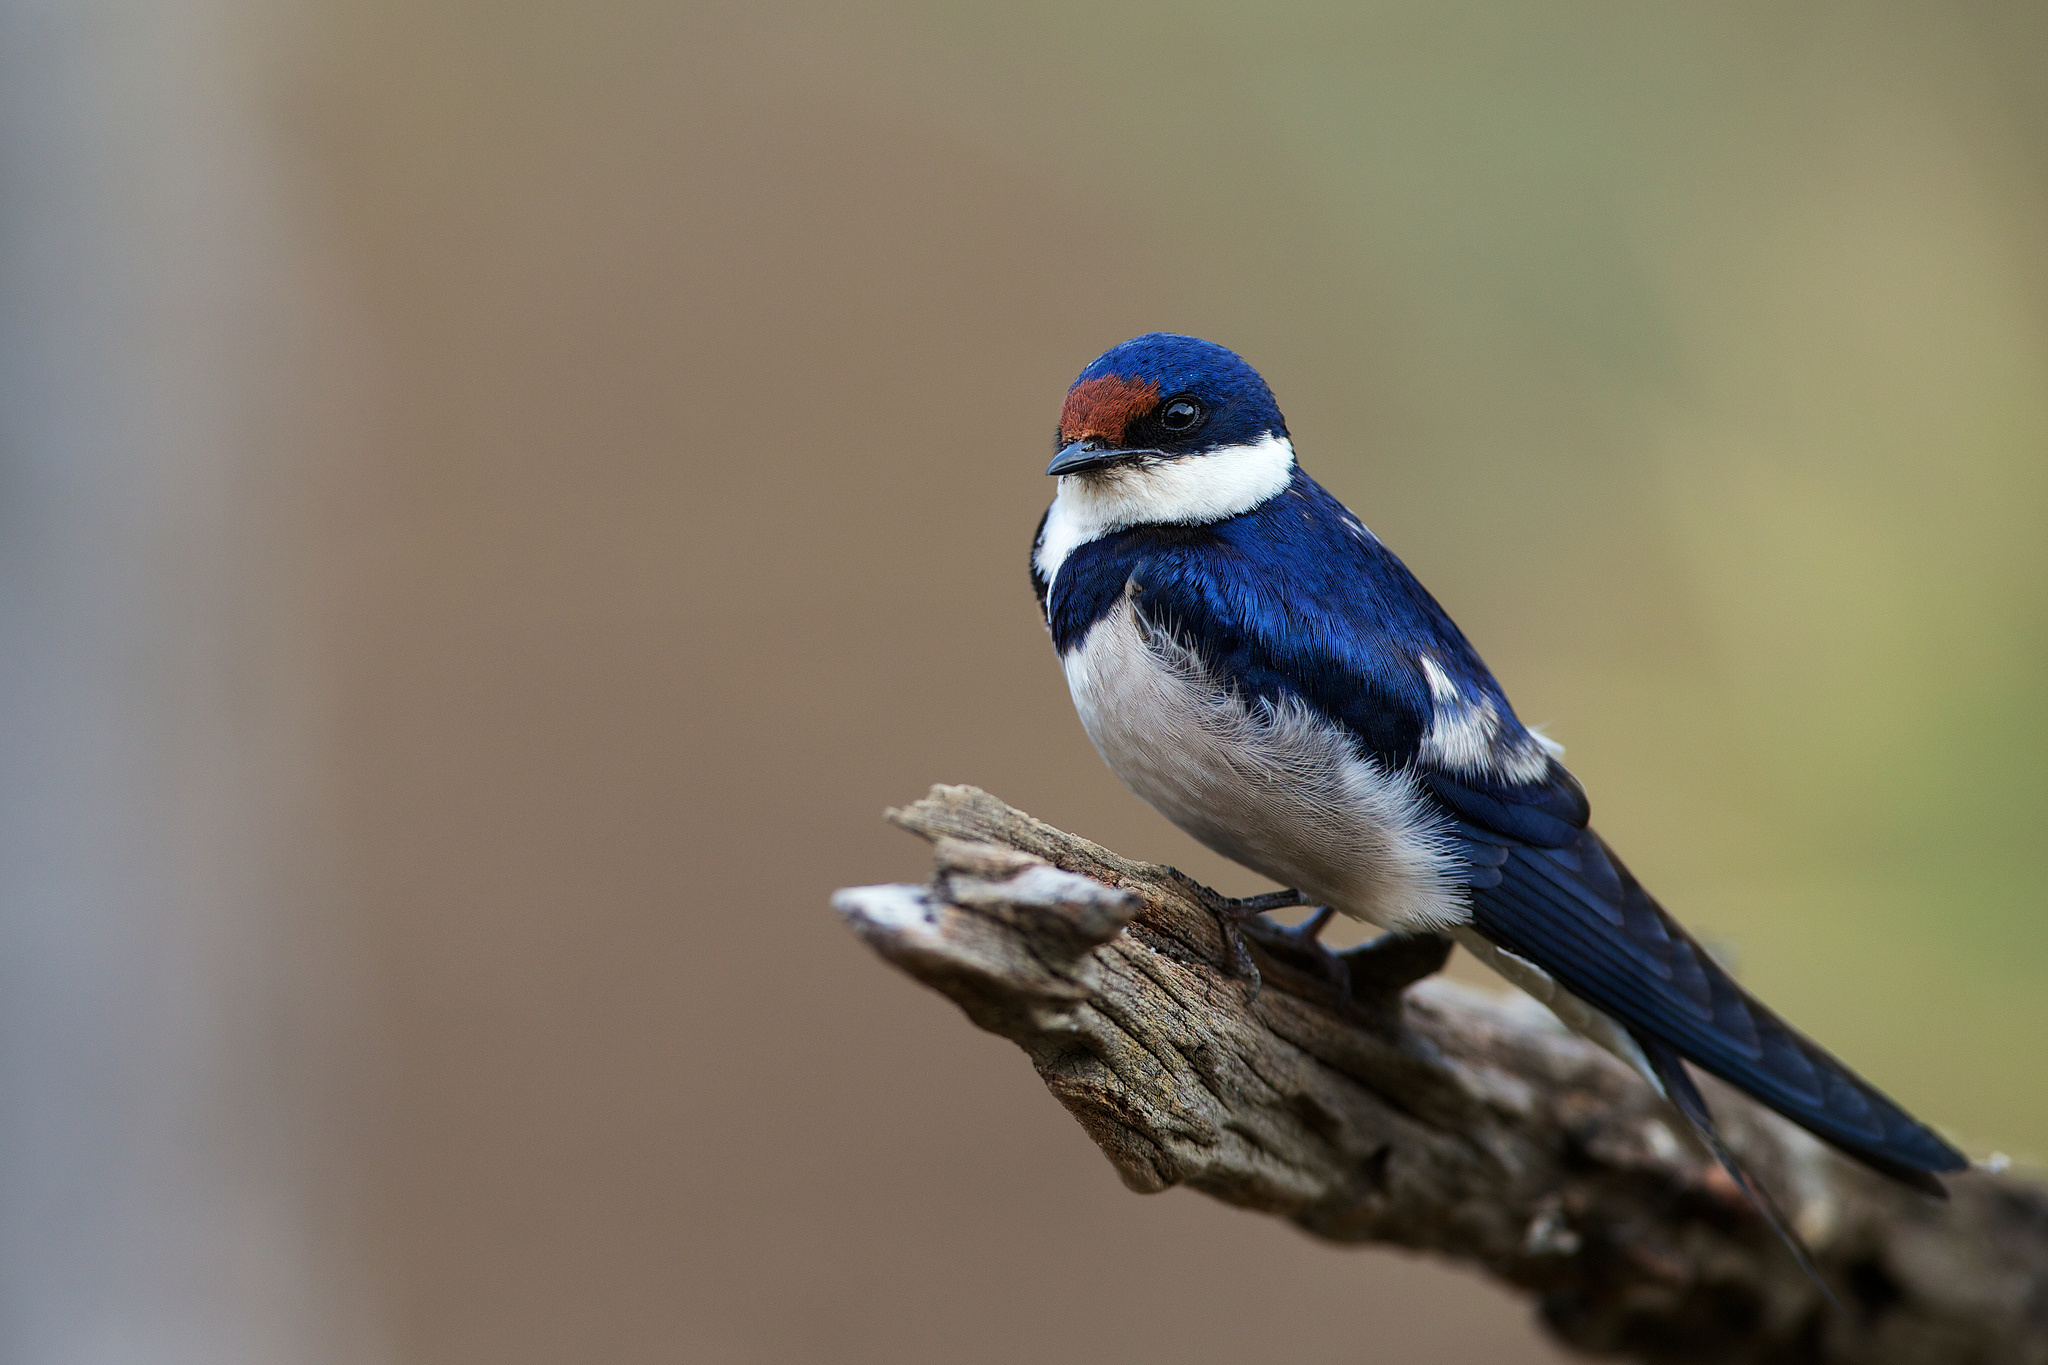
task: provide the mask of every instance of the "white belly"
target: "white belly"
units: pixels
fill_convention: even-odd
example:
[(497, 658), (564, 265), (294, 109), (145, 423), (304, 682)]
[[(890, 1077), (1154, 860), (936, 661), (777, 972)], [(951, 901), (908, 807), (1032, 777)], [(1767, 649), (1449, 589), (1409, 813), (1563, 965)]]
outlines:
[(1077, 709), (1093, 744), (1128, 787), (1203, 844), (1321, 904), (1397, 932), (1447, 931), (1480, 960), (1548, 1006), (1564, 1023), (1616, 1055), (1663, 1091), (1639, 1048), (1620, 1023), (1566, 991), (1538, 966), (1494, 946), (1465, 925), (1471, 916), (1445, 833), (1406, 777), (1358, 754), (1341, 729), (1300, 707), (1247, 706), (1221, 688), (1188, 651), (1156, 633), (1146, 635), (1126, 598), (1063, 661)]
[(1155, 632), (1148, 636), (1126, 598), (1064, 660), (1072, 695), (1086, 731), (1109, 766), (1134, 792), (1203, 844), (1319, 903), (1395, 931), (1446, 929), (1470, 917), (1440, 820), (1431, 813), (1405, 773), (1391, 772), (1357, 751), (1343, 730), (1297, 704), (1245, 704), (1218, 684), (1185, 649)]

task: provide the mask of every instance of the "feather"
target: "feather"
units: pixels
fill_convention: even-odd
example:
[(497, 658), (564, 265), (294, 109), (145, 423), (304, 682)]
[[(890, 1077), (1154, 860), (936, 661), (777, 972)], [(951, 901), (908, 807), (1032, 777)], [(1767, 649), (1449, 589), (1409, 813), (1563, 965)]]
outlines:
[[(1136, 524), (1075, 545), (1067, 552), (1042, 599), (1061, 656), (1073, 660), (1097, 625), (1128, 608), (1151, 647), (1209, 681), (1248, 715), (1301, 717), (1346, 738), (1362, 761), (1418, 790), (1426, 813), (1400, 836), (1449, 853), (1449, 880), (1471, 900), (1471, 930), (1552, 976), (1561, 988), (1634, 1033), (1718, 1076), (1873, 1168), (1933, 1195), (1943, 1191), (1934, 1173), (1963, 1169), (1963, 1155), (1738, 986), (1646, 892), (1589, 826), (1590, 806), (1578, 781), (1520, 721), (1477, 652), (1406, 567), (1330, 495), (1296, 466), (1286, 489), (1240, 514), (1206, 524)], [(1219, 830), (1167, 811), (1204, 842), (1255, 868), (1275, 864), (1255, 847), (1263, 836)], [(1148, 740), (1140, 717), (1128, 746), (1174, 745), (1170, 724)], [(1286, 814), (1277, 808), (1243, 824), (1248, 831)], [(1356, 850), (1330, 850), (1332, 864)], [(1274, 789), (1277, 802), (1301, 799)]]

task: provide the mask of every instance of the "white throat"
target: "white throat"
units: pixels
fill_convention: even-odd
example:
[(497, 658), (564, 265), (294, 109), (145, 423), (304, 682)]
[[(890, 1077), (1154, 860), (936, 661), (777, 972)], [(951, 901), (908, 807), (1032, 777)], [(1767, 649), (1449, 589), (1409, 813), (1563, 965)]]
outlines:
[(1089, 474), (1062, 476), (1033, 558), (1039, 572), (1049, 584), (1073, 549), (1130, 526), (1157, 524), (1191, 525), (1217, 521), (1246, 512), (1283, 491), (1290, 483), (1295, 461), (1291, 441), (1270, 432), (1256, 442), (1147, 465), (1125, 465)]

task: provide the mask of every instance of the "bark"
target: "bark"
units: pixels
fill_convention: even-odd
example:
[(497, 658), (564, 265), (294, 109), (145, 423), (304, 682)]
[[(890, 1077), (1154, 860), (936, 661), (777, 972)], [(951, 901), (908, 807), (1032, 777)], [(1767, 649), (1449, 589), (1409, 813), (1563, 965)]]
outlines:
[(1395, 1245), (1449, 1257), (1529, 1294), (1554, 1337), (1581, 1351), (1652, 1361), (2048, 1364), (2048, 1189), (2008, 1174), (1976, 1169), (1952, 1181), (1953, 1199), (1940, 1204), (1869, 1172), (1723, 1087), (1709, 1093), (1736, 1152), (1783, 1203), (1839, 1301), (1831, 1306), (1662, 1100), (1627, 1069), (1520, 994), (1492, 996), (1439, 977), (1406, 984), (1436, 963), (1413, 942), (1348, 955), (1349, 991), (1319, 956), (1262, 923), (1247, 933), (1262, 987), (1238, 970), (1213, 908), (1221, 899), (1170, 867), (1137, 863), (1031, 818), (973, 787), (942, 787), (890, 819), (936, 844), (932, 884), (844, 889), (834, 906), (880, 956), (957, 1003), (977, 1026), (1013, 1040), (1134, 1191), (1188, 1186), (1232, 1204), (1286, 1218), (1319, 1239)]

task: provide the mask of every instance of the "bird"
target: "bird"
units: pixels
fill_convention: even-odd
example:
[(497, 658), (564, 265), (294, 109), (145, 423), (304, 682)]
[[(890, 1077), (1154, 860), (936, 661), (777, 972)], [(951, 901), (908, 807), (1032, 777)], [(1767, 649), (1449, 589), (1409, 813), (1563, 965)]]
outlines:
[(1243, 902), (1239, 914), (1286, 905), (1320, 906), (1311, 935), (1336, 912), (1378, 925), (1386, 942), (1451, 940), (1633, 1068), (1673, 1106), (1826, 1291), (1801, 1241), (1728, 1149), (1688, 1066), (1712, 1074), (1872, 1169), (1935, 1198), (1947, 1197), (1940, 1177), (1969, 1165), (1955, 1148), (1748, 992), (1638, 881), (1591, 825), (1589, 800), (1552, 740), (1523, 724), (1474, 646), (1397, 556), (1298, 463), (1287, 425), (1264, 378), (1235, 352), (1196, 337), (1153, 332), (1113, 347), (1083, 369), (1065, 396), (1046, 473), (1059, 482), (1032, 544), (1031, 579), (1083, 727), (1102, 758), (1128, 788), (1205, 846), (1289, 890)]

